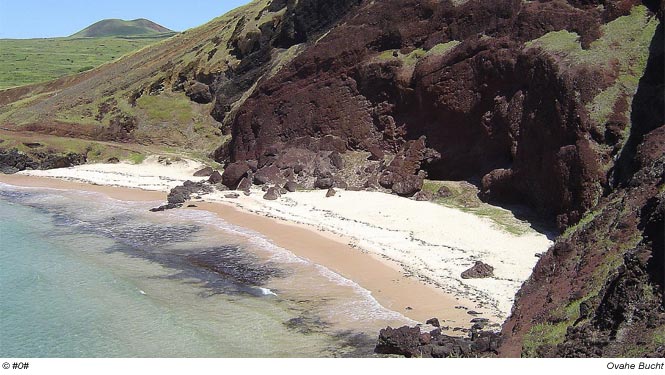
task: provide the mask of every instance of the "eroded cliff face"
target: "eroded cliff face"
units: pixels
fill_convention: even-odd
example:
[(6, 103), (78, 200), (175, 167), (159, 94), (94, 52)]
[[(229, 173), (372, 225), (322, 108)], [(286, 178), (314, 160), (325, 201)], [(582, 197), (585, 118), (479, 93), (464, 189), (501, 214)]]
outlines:
[[(451, 2), (447, 1), (383, 1), (373, 2), (345, 2), (336, 21), (327, 18), (318, 23), (310, 19), (322, 16), (316, 1), (307, 2), (302, 9), (292, 7), (285, 13), (291, 17), (309, 18), (311, 24), (328, 26), (299, 34), (317, 35), (316, 39), (290, 39), (306, 42), (306, 49), (273, 76), (259, 83), (251, 96), (239, 106), (231, 123), (232, 141), (217, 153), (220, 160), (228, 158), (232, 161), (259, 160), (269, 155), (278, 159), (283, 150), (302, 148), (312, 152), (363, 150), (389, 158), (402, 150), (407, 141), (425, 136), (430, 158), (422, 159), (420, 170), (407, 170), (400, 175), (450, 179), (465, 179), (481, 184), (483, 197), (497, 202), (526, 204), (557, 224), (561, 230), (577, 222), (596, 203), (607, 188), (609, 171), (626, 141), (625, 134), (631, 123), (625, 113), (633, 93), (613, 92), (622, 76), (640, 77), (640, 66), (607, 57), (615, 23), (636, 22), (652, 32), (655, 24), (650, 15), (636, 8), (638, 1), (602, 2), (543, 1), (526, 3), (516, 0)], [(279, 47), (284, 32), (280, 30), (269, 45)], [(645, 53), (647, 46), (637, 46), (631, 54)], [(633, 39), (641, 37), (638, 30), (628, 30)], [(223, 106), (225, 95), (217, 96), (218, 107)], [(382, 179), (383, 170), (374, 179)]]
[(518, 294), (512, 315), (503, 327), (504, 342), (499, 353), (505, 356), (557, 356), (576, 357), (665, 356), (665, 301), (663, 295), (665, 256), (665, 129), (663, 118), (664, 89), (663, 80), (663, 30), (660, 24), (652, 40), (648, 65), (632, 103), (631, 115), (633, 122), (628, 143), (617, 162), (614, 184), (611, 189), (577, 226), (568, 228), (552, 248), (538, 263), (531, 278), (526, 282)]

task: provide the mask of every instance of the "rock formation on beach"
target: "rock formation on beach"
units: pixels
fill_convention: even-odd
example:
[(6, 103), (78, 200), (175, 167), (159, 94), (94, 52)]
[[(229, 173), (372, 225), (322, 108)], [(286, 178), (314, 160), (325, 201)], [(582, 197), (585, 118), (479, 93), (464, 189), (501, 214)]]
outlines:
[[(43, 84), (0, 91), (0, 139), (0, 170), (5, 173), (78, 164), (95, 155), (92, 147), (69, 155), (51, 144), (48, 152), (11, 142), (12, 134), (61, 137), (113, 145), (133, 144), (174, 147), (206, 153), (224, 167), (223, 174), (211, 169), (199, 173), (228, 188), (248, 191), (252, 184), (265, 186), (265, 199), (276, 199), (297, 189), (348, 190), (371, 189), (423, 200), (448, 197), (450, 190), (424, 191), (424, 180), (466, 180), (478, 186), (481, 198), (493, 203), (524, 205), (559, 232), (555, 245), (540, 258), (532, 276), (519, 291), (512, 314), (503, 326), (500, 338), (476, 327), (468, 340), (404, 329), (382, 331), (377, 351), (410, 356), (547, 356), (570, 357), (665, 356), (664, 252), (665, 162), (662, 1), (492, 0), (372, 0), (257, 0), (209, 23), (93, 71)], [(173, 189), (168, 204), (180, 205), (206, 184)], [(477, 263), (465, 276), (486, 277), (492, 274), (491, 266)]]

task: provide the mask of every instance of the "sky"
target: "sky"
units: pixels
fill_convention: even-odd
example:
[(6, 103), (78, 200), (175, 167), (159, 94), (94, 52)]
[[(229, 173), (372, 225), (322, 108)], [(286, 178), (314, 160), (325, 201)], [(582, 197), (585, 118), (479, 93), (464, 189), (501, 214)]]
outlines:
[(239, 6), (246, 4), (250, 0), (88, 0), (0, 0), (0, 38), (40, 38), (69, 36), (94, 23), (103, 19), (114, 18), (129, 20), (140, 18), (146, 18), (163, 26), (176, 31), (181, 31), (201, 25)]

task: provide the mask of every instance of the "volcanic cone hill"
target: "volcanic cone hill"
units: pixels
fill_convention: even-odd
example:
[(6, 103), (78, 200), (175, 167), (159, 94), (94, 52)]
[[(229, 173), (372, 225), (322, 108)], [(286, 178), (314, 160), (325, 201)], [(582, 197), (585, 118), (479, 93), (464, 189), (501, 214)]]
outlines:
[(139, 19), (128, 21), (117, 19), (106, 19), (95, 23), (70, 36), (70, 38), (81, 38), (90, 37), (94, 38), (118, 36), (126, 37), (135, 36), (142, 36), (169, 33), (175, 33), (171, 30), (147, 19)]
[(484, 201), (525, 205), (561, 232), (554, 246), (541, 258), (531, 279), (521, 288), (511, 316), (503, 327), (503, 342), (497, 353), (508, 356), (664, 356), (663, 243), (665, 136), (663, 114), (662, 1), (491, 0), (485, 1), (384, 0), (380, 1), (264, 0), (253, 2), (208, 23), (91, 71), (43, 84), (0, 91), (0, 124), (6, 133), (45, 134), (96, 141), (175, 148), (211, 158), (227, 166), (222, 182), (234, 189), (249, 174), (261, 183), (294, 180), (307, 188), (374, 188), (405, 196), (419, 194), (426, 179), (466, 180), (477, 185)]

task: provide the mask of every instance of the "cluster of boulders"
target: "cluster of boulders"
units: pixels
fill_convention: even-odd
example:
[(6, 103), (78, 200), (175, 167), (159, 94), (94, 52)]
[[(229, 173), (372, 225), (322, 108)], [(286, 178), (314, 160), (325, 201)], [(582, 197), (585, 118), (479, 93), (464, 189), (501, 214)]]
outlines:
[(328, 141), (319, 144), (323, 149), (315, 152), (309, 147), (290, 147), (280, 148), (273, 145), (263, 152), (257, 160), (236, 161), (227, 165), (221, 177), (221, 184), (230, 189), (248, 192), (253, 185), (263, 186), (266, 192), (266, 199), (272, 199), (282, 194), (300, 189), (319, 189), (327, 191), (327, 196), (335, 196), (335, 189), (360, 190), (366, 189), (387, 191), (401, 196), (412, 197), (421, 191), (426, 174), (421, 168), (423, 164), (439, 157), (439, 154), (425, 146), (425, 138), (406, 142), (391, 160), (382, 152), (368, 153), (362, 157), (358, 157), (358, 152), (348, 153), (344, 144), (334, 137), (329, 137)]
[(188, 180), (183, 183), (183, 185), (177, 186), (171, 189), (167, 197), (167, 204), (149, 210), (154, 212), (163, 211), (168, 209), (179, 208), (186, 202), (190, 200), (192, 195), (195, 194), (202, 195), (210, 193), (214, 190), (210, 183), (204, 181), (194, 182)]
[(430, 319), (427, 323), (437, 327), (429, 332), (423, 332), (420, 326), (412, 327), (405, 326), (395, 329), (388, 327), (380, 331), (379, 338), (374, 351), (380, 354), (390, 354), (408, 357), (437, 358), (458, 357), (470, 358), (495, 356), (500, 343), (500, 334), (495, 332), (483, 330), (486, 320), (481, 318), (476, 318), (473, 326), (469, 331), (469, 337), (456, 337), (443, 334), (437, 319)]
[[(0, 173), (11, 174), (24, 170), (43, 170), (57, 168), (64, 168), (86, 163), (86, 155), (74, 153), (65, 153), (61, 154), (38, 151), (32, 151), (28, 154), (14, 148), (9, 150), (0, 149)], [(37, 143), (29, 143), (25, 145), (30, 148), (35, 145), (41, 145)]]

